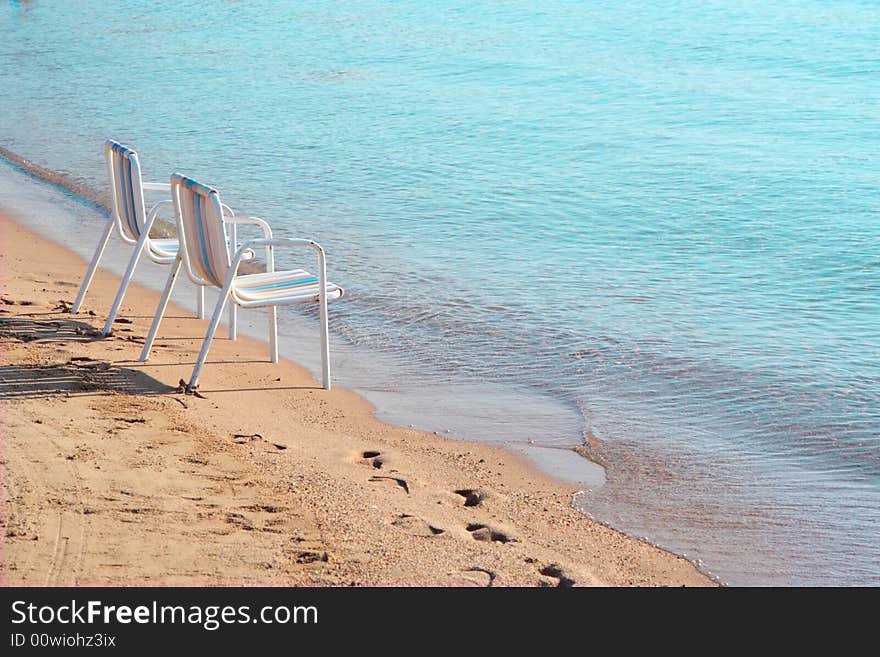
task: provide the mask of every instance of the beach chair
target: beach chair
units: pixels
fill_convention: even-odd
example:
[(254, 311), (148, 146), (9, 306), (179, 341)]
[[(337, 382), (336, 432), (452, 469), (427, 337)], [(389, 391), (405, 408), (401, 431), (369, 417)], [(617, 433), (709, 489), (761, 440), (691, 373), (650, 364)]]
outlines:
[[(220, 293), (187, 388), (190, 392), (197, 389), (200, 375), (226, 303), (246, 308), (268, 307), (269, 354), (271, 363), (278, 363), (277, 324), (277, 306), (313, 302), (319, 303), (320, 344), (323, 389), (331, 389), (327, 308), (328, 300), (342, 298), (343, 288), (326, 280), (325, 254), (321, 246), (312, 240), (274, 237), (268, 224), (259, 218), (226, 216), (217, 190), (175, 173), (171, 178), (171, 194), (178, 226), (180, 247), (140, 356), (142, 362), (147, 360), (182, 262), (189, 278), (197, 285), (216, 287)], [(274, 251), (281, 248), (310, 248), (317, 255), (317, 275), (298, 269), (275, 271)], [(226, 228), (237, 223), (254, 223), (263, 229), (263, 238), (245, 241), (231, 254)], [(247, 250), (265, 248), (266, 272), (239, 275), (238, 270)]]
[[(137, 152), (113, 140), (106, 140), (104, 147), (105, 158), (112, 199), (111, 215), (92, 258), (70, 313), (75, 314), (79, 312), (98, 265), (115, 227), (120, 238), (126, 245), (133, 246), (134, 250), (101, 333), (104, 337), (110, 332), (141, 254), (145, 252), (151, 261), (158, 264), (172, 264), (176, 261), (179, 246), (177, 238), (150, 238), (150, 232), (162, 206), (172, 205), (170, 197), (157, 201), (147, 213), (144, 195), (145, 190), (170, 193), (170, 185), (166, 183), (143, 182)], [(199, 318), (204, 318), (204, 289), (200, 286), (197, 291), (197, 313)], [(230, 313), (230, 335), (234, 340), (237, 324), (235, 315)], [(228, 206), (224, 206), (224, 213), (235, 214)]]

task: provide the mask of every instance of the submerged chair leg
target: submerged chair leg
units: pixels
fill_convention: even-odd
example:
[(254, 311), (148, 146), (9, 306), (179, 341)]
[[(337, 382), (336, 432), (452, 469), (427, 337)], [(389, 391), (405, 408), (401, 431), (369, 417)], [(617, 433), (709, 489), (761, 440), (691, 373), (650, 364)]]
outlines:
[(270, 361), (273, 363), (277, 363), (279, 359), (277, 337), (277, 306), (270, 306), (268, 310), (269, 348)]
[(217, 328), (219, 324), (224, 308), (229, 296), (228, 290), (224, 288), (213, 314), (199, 354), (189, 383), (189, 388), (194, 389), (197, 387), (201, 370), (206, 360), (210, 346)]
[(108, 242), (114, 226), (114, 219), (111, 217), (107, 223), (104, 232), (94, 253), (78, 294), (70, 311), (72, 315), (78, 313), (83, 302), (100, 260)]
[(323, 250), (317, 246), (318, 260), (318, 271), (317, 273), (319, 289), (318, 293), (322, 368), (323, 388), (328, 391), (331, 387), (329, 356), (328, 302), (326, 284), (326, 263)]
[(181, 266), (181, 259), (179, 256), (172, 266), (171, 271), (168, 278), (149, 332), (145, 340), (143, 348), (139, 358), (140, 363), (147, 361), (160, 324), (165, 312), (177, 277)]
[(320, 293), (319, 302), (320, 309), (319, 310), (321, 353), (322, 370), (323, 388), (327, 390), (331, 389), (329, 358), (329, 336), (327, 307), (326, 288), (323, 288)]
[(133, 276), (136, 266), (148, 240), (149, 225), (139, 239), (122, 280), (109, 315), (101, 333), (101, 337), (105, 337), (111, 332), (113, 323), (121, 305), (125, 294)]

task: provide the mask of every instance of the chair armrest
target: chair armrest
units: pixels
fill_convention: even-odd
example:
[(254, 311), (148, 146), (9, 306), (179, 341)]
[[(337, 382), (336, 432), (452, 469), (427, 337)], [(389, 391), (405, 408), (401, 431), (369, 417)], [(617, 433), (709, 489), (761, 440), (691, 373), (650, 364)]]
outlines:
[(318, 261), (318, 275), (320, 288), (323, 292), (326, 276), (325, 254), (323, 249), (317, 242), (308, 239), (286, 238), (264, 238), (250, 240), (243, 242), (236, 252), (234, 256), (230, 272), (233, 277), (237, 275), (237, 271), (243, 256), (246, 251), (254, 248), (263, 246), (267, 248), (282, 247), (301, 247), (310, 248), (316, 252)]
[[(270, 239), (273, 237), (271, 228), (267, 222), (259, 217), (241, 216), (228, 216), (223, 218), (225, 222), (232, 225), (233, 244), (233, 248), (237, 248), (238, 235), (237, 230), (237, 225), (255, 225), (261, 228), (264, 239)], [(265, 244), (265, 254), (267, 271), (271, 272), (275, 270), (274, 250), (272, 244)]]
[(250, 224), (259, 226), (262, 230), (265, 239), (270, 239), (273, 237), (271, 228), (266, 221), (258, 217), (236, 216), (224, 216), (224, 222), (231, 224)]
[(143, 182), (141, 186), (144, 191), (163, 191), (170, 192), (170, 183), (154, 182)]
[(168, 199), (163, 199), (155, 203), (149, 210), (146, 225), (151, 227), (160, 207), (164, 205), (168, 205), (172, 204), (172, 200)]
[(236, 257), (244, 249), (262, 246), (285, 247), (306, 247), (315, 250), (319, 255), (323, 256), (324, 252), (323, 248), (316, 242), (308, 239), (275, 237), (275, 238), (254, 239), (243, 242), (236, 253)]
[(172, 204), (172, 199), (162, 199), (154, 204), (149, 210), (143, 230), (146, 231), (148, 237), (157, 218), (159, 210), (162, 206)]

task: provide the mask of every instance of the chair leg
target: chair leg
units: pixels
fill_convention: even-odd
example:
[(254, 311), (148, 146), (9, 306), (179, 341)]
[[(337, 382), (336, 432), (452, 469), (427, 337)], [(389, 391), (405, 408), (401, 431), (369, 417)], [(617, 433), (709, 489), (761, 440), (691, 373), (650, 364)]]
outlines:
[[(236, 304), (232, 303), (229, 310), (229, 317), (228, 336), (229, 340), (234, 341), (237, 339), (237, 312), (238, 308)], [(231, 233), (230, 237), (231, 241), (231, 246), (234, 252), (238, 247), (238, 237), (237, 239), (238, 228), (237, 224), (233, 223), (231, 225)]]
[(229, 293), (227, 289), (224, 289), (215, 308), (190, 380), (189, 387), (193, 390), (198, 384), (199, 376), (207, 357), (210, 346), (219, 323), (226, 303), (228, 299)]
[(148, 239), (148, 233), (145, 231), (141, 236), (136, 246), (119, 288), (109, 315), (101, 333), (101, 337), (105, 337), (111, 332), (113, 323), (121, 305), (125, 294), (133, 276), (137, 264)]
[(319, 302), (320, 310), (319, 314), (320, 326), (321, 352), (323, 388), (327, 390), (331, 389), (331, 384), (329, 358), (329, 334), (327, 308), (326, 287), (320, 292)]
[(197, 288), (197, 319), (205, 319), (205, 295), (204, 286), (200, 285)]
[(160, 300), (149, 332), (145, 340), (143, 348), (139, 358), (139, 362), (147, 362), (151, 349), (168, 304), (171, 294), (181, 266), (181, 259), (178, 257), (173, 264), (162, 295)]
[(92, 280), (100, 259), (106, 247), (113, 229), (115, 219), (111, 217), (107, 223), (101, 238), (94, 253), (76, 298), (70, 312), (74, 314), (78, 313), (80, 309)]
[(235, 341), (237, 338), (237, 312), (238, 308), (236, 304), (230, 304), (229, 315), (229, 321), (228, 336), (230, 340)]
[(279, 359), (277, 337), (277, 307), (271, 305), (268, 310), (269, 349), (270, 361), (273, 363), (277, 363)]

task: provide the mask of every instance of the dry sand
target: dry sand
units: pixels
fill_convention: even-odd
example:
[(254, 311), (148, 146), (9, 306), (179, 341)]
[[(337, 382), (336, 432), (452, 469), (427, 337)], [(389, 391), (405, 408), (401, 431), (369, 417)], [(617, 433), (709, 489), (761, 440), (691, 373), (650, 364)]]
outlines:
[(87, 263), (72, 253), (0, 215), (0, 452), (3, 538), (0, 582), (5, 585), (572, 585), (712, 585), (688, 561), (590, 520), (571, 507), (572, 487), (542, 475), (513, 454), (490, 446), (441, 438), (428, 433), (391, 426), (374, 419), (370, 404), (349, 390), (322, 391), (307, 371), (291, 362), (268, 363), (266, 345), (245, 337), (231, 343), (220, 329), (201, 380), (202, 399), (176, 392), (179, 379), (188, 379), (206, 324), (180, 308), (170, 308), (149, 364), (136, 361), (159, 294), (132, 285), (111, 338), (96, 337), (119, 281), (115, 275), (99, 271), (80, 316), (64, 312), (76, 293)]

